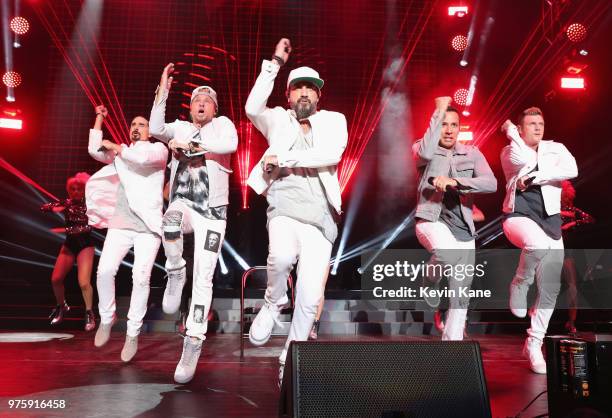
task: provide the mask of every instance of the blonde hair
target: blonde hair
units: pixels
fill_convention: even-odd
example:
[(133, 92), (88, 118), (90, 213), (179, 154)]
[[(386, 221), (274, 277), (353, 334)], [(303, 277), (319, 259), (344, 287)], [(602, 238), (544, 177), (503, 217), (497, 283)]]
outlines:
[(85, 185), (91, 176), (88, 173), (84, 172), (79, 172), (74, 175), (74, 176), (67, 179), (66, 187), (67, 191), (68, 189), (72, 183), (76, 182)]

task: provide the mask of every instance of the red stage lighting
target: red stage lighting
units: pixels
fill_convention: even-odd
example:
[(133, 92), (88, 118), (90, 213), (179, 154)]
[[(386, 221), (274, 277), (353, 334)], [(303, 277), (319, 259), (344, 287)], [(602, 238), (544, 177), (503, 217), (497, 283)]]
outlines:
[(468, 92), (468, 90), (466, 89), (461, 88), (461, 89), (456, 90), (453, 96), (455, 103), (461, 106), (466, 106), (467, 102)]
[(570, 41), (575, 43), (583, 41), (586, 37), (587, 33), (585, 26), (579, 23), (575, 23), (570, 25), (569, 25), (566, 31), (567, 36)]
[(468, 13), (468, 7), (466, 6), (451, 6), (449, 7), (448, 8), (448, 15), (451, 16), (463, 17), (464, 16)]
[(468, 44), (468, 40), (466, 36), (462, 35), (458, 35), (452, 38), (451, 45), (454, 50), (459, 52), (463, 51), (467, 48)]
[(21, 117), (21, 110), (14, 108), (5, 108), (0, 111), (0, 128), (12, 129), (21, 130), (23, 125)]
[(460, 131), (457, 138), (458, 141), (466, 142), (474, 140), (473, 139), (473, 133), (470, 131)]
[(27, 33), (29, 29), (29, 23), (25, 18), (18, 16), (12, 19), (10, 23), (10, 27), (13, 32), (18, 35), (23, 35)]
[(20, 130), (22, 129), (23, 123), (21, 119), (16, 119), (0, 117), (0, 128), (2, 128)]
[(585, 85), (584, 78), (580, 77), (562, 77), (561, 80), (561, 88), (566, 89), (585, 89)]
[(574, 61), (570, 61), (567, 65), (566, 70), (568, 74), (577, 75), (583, 71), (588, 67), (588, 64)]
[(13, 88), (14, 88), (20, 85), (22, 81), (22, 78), (20, 74), (14, 71), (8, 71), (3, 74), (2, 80), (6, 87)]

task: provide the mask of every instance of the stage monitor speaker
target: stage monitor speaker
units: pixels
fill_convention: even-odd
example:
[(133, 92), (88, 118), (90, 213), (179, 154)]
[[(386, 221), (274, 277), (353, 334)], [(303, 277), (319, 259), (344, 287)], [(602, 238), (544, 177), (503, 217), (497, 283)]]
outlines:
[(612, 416), (612, 335), (600, 334), (581, 334), (579, 338), (565, 335), (557, 336), (549, 336), (545, 338), (547, 370), (547, 389), (549, 413), (549, 418), (561, 418), (581, 416)]
[(371, 417), (382, 418), (491, 417), (491, 412), (478, 342), (459, 341), (353, 342), (331, 342), (292, 342), (288, 353), (279, 406), (279, 417)]

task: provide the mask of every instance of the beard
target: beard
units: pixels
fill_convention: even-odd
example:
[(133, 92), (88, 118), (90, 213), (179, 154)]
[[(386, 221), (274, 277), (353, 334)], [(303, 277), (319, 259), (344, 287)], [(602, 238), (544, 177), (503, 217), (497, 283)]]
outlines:
[(299, 101), (291, 104), (292, 110), (296, 113), (296, 117), (299, 121), (307, 118), (312, 115), (316, 112), (316, 103), (309, 102), (303, 102)]
[(141, 134), (138, 132), (136, 131), (132, 133), (130, 138), (132, 142), (136, 142), (140, 140), (141, 138)]

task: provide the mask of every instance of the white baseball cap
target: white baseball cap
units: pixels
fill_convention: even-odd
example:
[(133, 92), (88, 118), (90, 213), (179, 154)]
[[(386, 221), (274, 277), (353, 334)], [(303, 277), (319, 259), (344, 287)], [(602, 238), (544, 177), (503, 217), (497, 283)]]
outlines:
[(189, 103), (192, 103), (195, 98), (199, 95), (205, 95), (211, 98), (213, 101), (217, 109), (218, 109), (217, 93), (215, 91), (212, 87), (208, 86), (199, 86), (193, 90), (191, 97), (191, 102)]
[(315, 85), (319, 90), (323, 87), (324, 81), (320, 77), (318, 72), (313, 69), (309, 67), (304, 66), (292, 70), (289, 74), (287, 82), (287, 89), (293, 84), (303, 81), (309, 82)]

